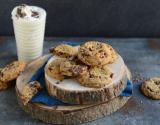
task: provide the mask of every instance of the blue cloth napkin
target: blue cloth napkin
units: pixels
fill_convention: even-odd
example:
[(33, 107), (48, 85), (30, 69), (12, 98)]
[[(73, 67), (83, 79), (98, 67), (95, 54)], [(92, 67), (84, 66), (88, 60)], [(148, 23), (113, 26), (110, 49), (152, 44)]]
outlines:
[(132, 81), (128, 80), (127, 79), (127, 84), (125, 89), (124, 89), (120, 95), (121, 96), (123, 96), (128, 97), (132, 95), (133, 91), (133, 86)]
[[(46, 61), (42, 67), (40, 67), (30, 79), (29, 82), (36, 81), (38, 81), (43, 87), (42, 91), (41, 89), (36, 95), (35, 94), (31, 100), (32, 103), (41, 103), (49, 106), (62, 105), (70, 105), (72, 104), (65, 103), (60, 100), (57, 99), (50, 96), (47, 91), (45, 86), (44, 73), (44, 68), (48, 61), (51, 57), (49, 57), (47, 61)], [(120, 95), (121, 96), (125, 96), (127, 97), (132, 95), (133, 84), (132, 83), (130, 80), (125, 81), (127, 82), (126, 88), (124, 89)], [(61, 42), (65, 44), (67, 44), (65, 43), (72, 45), (78, 45), (74, 43), (76, 42), (71, 42), (67, 41), (69, 42)]]

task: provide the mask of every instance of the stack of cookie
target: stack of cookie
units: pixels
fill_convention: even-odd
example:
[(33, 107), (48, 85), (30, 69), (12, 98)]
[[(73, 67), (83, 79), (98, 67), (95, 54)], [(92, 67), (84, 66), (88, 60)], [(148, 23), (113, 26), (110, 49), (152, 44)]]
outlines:
[(50, 95), (68, 103), (81, 104), (88, 104), (107, 101), (116, 97), (119, 96), (122, 91), (126, 85), (127, 76), (125, 66), (123, 60), (113, 48), (108, 44), (96, 41), (89, 41), (79, 46), (73, 47), (69, 45), (62, 44), (51, 48), (50, 51), (54, 56), (48, 61), (48, 63), (45, 68), (45, 72), (46, 86)]
[(80, 46), (78, 50), (77, 48), (67, 45), (61, 44), (54, 48), (51, 48), (50, 51), (54, 55), (61, 57), (52, 61), (48, 66), (46, 70), (46, 73), (50, 76), (58, 80), (62, 80), (67, 78), (71, 78), (78, 80), (81, 85), (89, 87), (98, 88), (104, 87), (105, 85), (110, 83), (112, 80), (113, 74), (109, 69), (107, 65), (107, 64), (112, 63), (117, 59), (117, 55), (113, 48), (109, 45), (107, 44), (94, 41), (90, 41)]

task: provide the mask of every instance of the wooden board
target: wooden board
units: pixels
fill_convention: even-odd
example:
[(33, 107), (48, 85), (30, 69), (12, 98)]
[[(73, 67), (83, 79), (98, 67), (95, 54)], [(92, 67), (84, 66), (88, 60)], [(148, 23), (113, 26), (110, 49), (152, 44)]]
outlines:
[[(42, 66), (47, 59), (49, 55), (46, 55), (28, 64), (24, 72), (18, 77), (16, 85), (16, 92), (19, 105), (21, 106), (23, 110), (29, 113), (32, 117), (43, 121), (48, 123), (59, 124), (76, 124), (90, 121), (103, 117), (112, 113), (116, 111), (120, 108), (127, 102), (130, 97), (118, 97), (111, 100), (107, 102), (93, 104), (91, 105), (86, 105), (66, 106), (52, 106), (52, 107), (40, 104), (34, 104), (30, 103), (26, 105), (23, 105), (21, 98), (21, 93), (24, 86), (29, 80), (31, 76), (35, 73), (38, 68)], [(130, 76), (131, 75), (127, 76), (130, 77)]]
[[(114, 75), (113, 76), (113, 81), (109, 84), (104, 87), (100, 88), (93, 88), (85, 87), (81, 85), (74, 79), (66, 79), (62, 81), (60, 81), (50, 77), (45, 72), (46, 87), (50, 95), (63, 101), (64, 102), (72, 104), (91, 104), (109, 101), (110, 100), (118, 96), (119, 96), (122, 91), (126, 86), (126, 82), (128, 78), (127, 79), (126, 67), (123, 60), (121, 56), (118, 56), (118, 58), (113, 64), (109, 64), (108, 67), (113, 70), (112, 71)], [(53, 57), (49, 60), (48, 65), (55, 59), (57, 58)], [(57, 83), (57, 80), (59, 83), (60, 84), (55, 84)]]

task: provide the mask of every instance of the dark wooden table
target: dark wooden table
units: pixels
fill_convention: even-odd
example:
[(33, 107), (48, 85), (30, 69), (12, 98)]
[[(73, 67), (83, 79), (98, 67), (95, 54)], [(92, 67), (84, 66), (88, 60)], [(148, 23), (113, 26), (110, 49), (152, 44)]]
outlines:
[[(131, 39), (132, 38), (126, 39), (117, 39), (95, 38), (46, 38), (44, 45), (44, 53), (47, 53), (50, 46), (60, 43), (63, 41), (71, 41), (79, 43), (83, 42), (87, 40), (93, 40), (108, 41), (121, 55), (124, 58), (125, 62), (131, 70), (135, 75), (133, 75), (139, 77), (138, 73), (145, 78), (147, 77), (160, 76), (160, 39), (135, 39), (137, 38)], [(151, 100), (147, 98), (140, 93), (139, 88), (140, 82), (134, 82), (134, 93), (132, 97), (129, 101), (123, 108), (109, 116), (103, 118), (86, 124), (85, 125), (123, 125), (160, 125), (160, 101)], [(44, 125), (46, 124), (38, 120), (33, 119), (21, 109), (17, 103), (14, 87), (8, 90), (0, 92), (0, 125)], [(16, 46), (15, 41), (13, 37), (0, 37), (0, 66), (4, 67), (3, 66), (12, 61), (17, 59), (16, 52)]]

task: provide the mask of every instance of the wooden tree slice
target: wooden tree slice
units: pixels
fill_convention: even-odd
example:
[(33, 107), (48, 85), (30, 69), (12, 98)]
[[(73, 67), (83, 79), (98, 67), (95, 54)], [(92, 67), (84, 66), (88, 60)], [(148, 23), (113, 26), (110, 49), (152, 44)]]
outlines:
[(21, 106), (23, 110), (30, 114), (32, 117), (43, 121), (47, 123), (58, 124), (76, 124), (90, 121), (103, 117), (112, 113), (116, 111), (120, 108), (127, 102), (130, 97), (117, 97), (107, 102), (91, 104), (92, 105), (82, 105), (62, 106), (48, 106), (41, 104), (30, 103), (26, 105), (23, 105), (21, 97), (21, 95), (24, 85), (28, 82), (30, 78), (37, 70), (39, 68), (42, 66), (49, 56), (50, 55), (46, 55), (28, 64), (24, 72), (18, 77), (16, 85), (16, 92), (19, 105)]
[[(93, 88), (85, 87), (79, 84), (76, 80), (72, 79), (65, 79), (61, 82), (60, 82), (57, 80), (48, 76), (47, 73), (45, 74), (46, 84), (47, 89), (50, 95), (51, 96), (52, 96), (65, 102), (72, 104), (91, 104), (103, 102), (110, 100), (118, 96), (119, 96), (122, 91), (126, 86), (126, 82), (128, 78), (125, 66), (123, 59), (119, 56), (119, 57), (115, 63), (109, 65), (109, 68), (112, 68), (115, 77), (113, 77), (113, 83), (110, 84), (105, 87), (96, 89), (97, 88)], [(47, 65), (55, 59), (58, 57), (52, 57), (49, 61)], [(59, 84), (56, 83), (59, 82)]]

